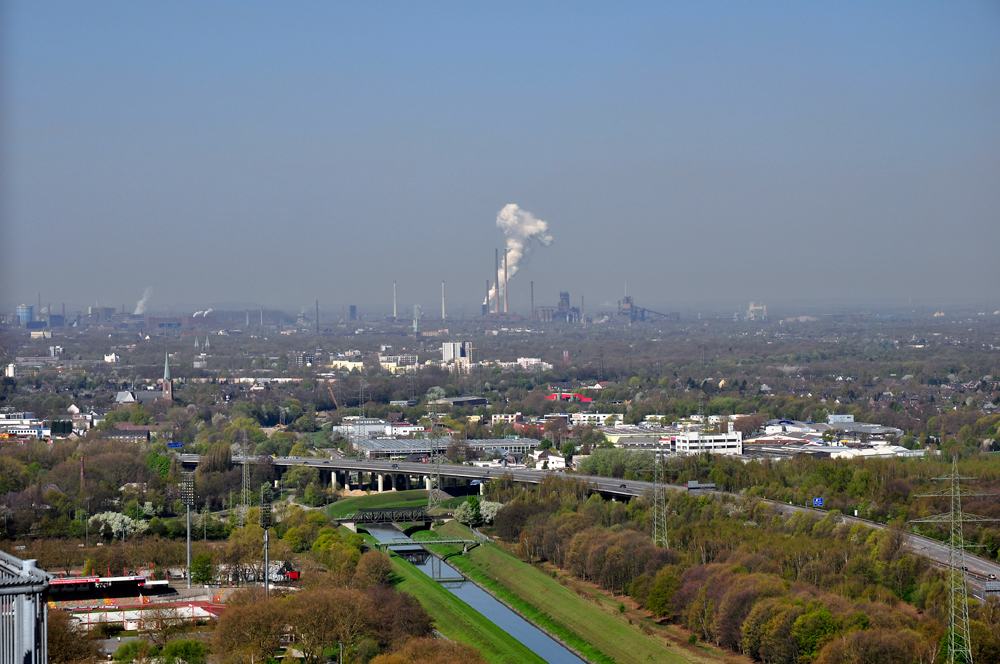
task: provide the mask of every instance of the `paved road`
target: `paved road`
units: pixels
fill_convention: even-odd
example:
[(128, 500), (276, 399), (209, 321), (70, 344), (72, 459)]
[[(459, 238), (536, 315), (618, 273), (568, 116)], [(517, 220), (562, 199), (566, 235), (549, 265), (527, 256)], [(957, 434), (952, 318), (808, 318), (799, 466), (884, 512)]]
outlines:
[[(510, 474), (516, 482), (539, 483), (547, 476), (572, 477), (589, 482), (597, 491), (614, 496), (640, 496), (654, 488), (653, 483), (647, 482), (581, 475), (567, 476), (560, 472), (529, 469), (490, 469), (471, 466), (441, 464), (440, 469), (441, 476), (480, 480), (493, 479), (503, 474)], [(429, 464), (339, 459), (307, 458), (278, 458), (273, 460), (275, 465), (284, 467), (303, 465), (329, 470), (375, 472), (390, 474), (428, 475), (431, 471)], [(982, 597), (985, 582), (990, 573), (1000, 578), (1000, 564), (972, 554), (966, 553), (966, 564), (970, 586), (976, 596)], [(940, 566), (947, 567), (949, 560), (949, 548), (936, 540), (908, 532), (905, 546), (911, 551), (923, 555)], [(827, 515), (826, 511), (810, 507), (798, 506), (767, 500), (771, 504), (785, 513), (796, 512), (809, 512), (822, 516)], [(842, 520), (851, 523), (861, 523), (871, 528), (884, 529), (885, 525), (856, 517), (841, 515)], [(687, 491), (686, 487), (677, 485), (667, 485), (668, 490)]]

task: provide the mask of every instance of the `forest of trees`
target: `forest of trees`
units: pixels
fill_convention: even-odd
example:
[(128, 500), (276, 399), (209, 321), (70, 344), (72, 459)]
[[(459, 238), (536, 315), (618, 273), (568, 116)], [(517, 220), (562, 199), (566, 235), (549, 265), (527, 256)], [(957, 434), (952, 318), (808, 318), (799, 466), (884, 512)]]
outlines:
[[(695, 637), (772, 664), (875, 662), (882, 664), (936, 663), (946, 632), (947, 588), (943, 573), (904, 549), (901, 529), (877, 530), (839, 523), (835, 512), (821, 519), (806, 512), (787, 517), (752, 497), (693, 496), (679, 492), (672, 494), (667, 505), (669, 543), (665, 549), (652, 546), (650, 502), (640, 497), (627, 503), (604, 501), (573, 480), (547, 482), (528, 490), (498, 480), (490, 485), (490, 497), (507, 502), (496, 516), (493, 531), (525, 562), (546, 562), (615, 593), (626, 595), (653, 615), (686, 627)], [(974, 652), (979, 662), (1000, 659), (1000, 605), (994, 599), (971, 608)]]

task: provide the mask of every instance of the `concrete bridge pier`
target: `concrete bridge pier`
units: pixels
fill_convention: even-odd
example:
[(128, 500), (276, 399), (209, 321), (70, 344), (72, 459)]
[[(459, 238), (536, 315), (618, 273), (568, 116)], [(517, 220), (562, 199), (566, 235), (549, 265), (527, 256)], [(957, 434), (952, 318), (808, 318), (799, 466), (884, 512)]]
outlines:
[(384, 474), (380, 473), (377, 476), (377, 493), (384, 493)]
[(485, 482), (481, 482), (479, 486), (480, 491), (479, 492), (481, 496), (486, 494), (486, 484)]
[(423, 477), (425, 488), (425, 490), (430, 491), (432, 490), (432, 481), (430, 476), (427, 475), (423, 476)]

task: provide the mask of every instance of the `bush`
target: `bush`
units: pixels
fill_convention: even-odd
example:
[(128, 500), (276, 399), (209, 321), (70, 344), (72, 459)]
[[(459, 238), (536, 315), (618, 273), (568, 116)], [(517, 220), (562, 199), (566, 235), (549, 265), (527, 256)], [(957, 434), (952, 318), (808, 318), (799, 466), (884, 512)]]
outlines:
[(118, 662), (127, 663), (144, 660), (156, 654), (158, 650), (147, 642), (142, 640), (127, 641), (117, 648), (113, 654), (113, 661)]
[(166, 660), (167, 664), (180, 660), (184, 661), (188, 664), (206, 664), (209, 650), (206, 644), (199, 640), (195, 639), (180, 639), (169, 642), (163, 650), (163, 654)]

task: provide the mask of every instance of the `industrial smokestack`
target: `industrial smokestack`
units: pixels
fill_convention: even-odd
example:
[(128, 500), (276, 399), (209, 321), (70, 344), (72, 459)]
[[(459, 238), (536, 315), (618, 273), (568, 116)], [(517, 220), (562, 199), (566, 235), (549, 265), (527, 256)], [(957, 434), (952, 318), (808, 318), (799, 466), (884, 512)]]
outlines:
[(522, 210), (515, 204), (508, 204), (497, 214), (496, 225), (504, 234), (506, 238), (505, 266), (506, 278), (498, 272), (497, 279), (503, 281), (506, 290), (507, 280), (516, 276), (522, 262), (526, 260), (535, 244), (547, 247), (553, 242), (553, 238), (548, 232), (548, 222), (536, 218), (529, 212)]
[(395, 320), (397, 317), (397, 301), (396, 280), (393, 283), (393, 319)]
[[(494, 313), (499, 314), (499, 266), (498, 249), (495, 249), (495, 274), (497, 274), (497, 278), (495, 279), (494, 300)], [(39, 306), (40, 309), (40, 303)]]
[(504, 313), (507, 314), (508, 312), (508, 298), (507, 294), (508, 276), (507, 271), (508, 255), (508, 251), (505, 247), (504, 274)]
[(530, 282), (531, 305), (531, 320), (534, 320), (535, 316), (534, 298), (533, 293), (533, 281)]
[(245, 309), (245, 327), (249, 329), (249, 309)]
[(263, 327), (264, 323), (263, 311), (263, 307), (261, 305), (260, 312), (260, 326)]
[(585, 296), (581, 295), (581, 306), (580, 310), (581, 324), (585, 326), (585, 314), (584, 301), (584, 297)]
[(319, 315), (318, 298), (315, 302), (316, 318), (316, 333), (318, 336), (320, 332), (319, 319)]
[(441, 290), (441, 305), (442, 321), (446, 321), (445, 298), (445, 281), (442, 281)]

